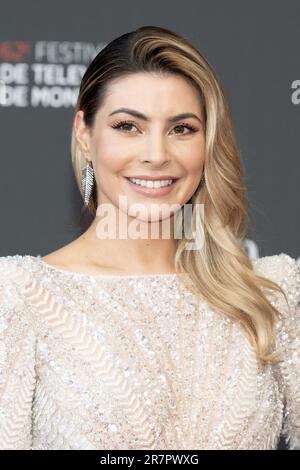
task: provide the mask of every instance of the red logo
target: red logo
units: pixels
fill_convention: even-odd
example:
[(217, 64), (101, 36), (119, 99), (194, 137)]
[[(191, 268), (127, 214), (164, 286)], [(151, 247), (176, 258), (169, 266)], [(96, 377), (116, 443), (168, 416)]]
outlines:
[(15, 62), (21, 62), (27, 56), (31, 53), (31, 45), (29, 42), (21, 41), (6, 41), (1, 43), (0, 44), (0, 60), (4, 61)]

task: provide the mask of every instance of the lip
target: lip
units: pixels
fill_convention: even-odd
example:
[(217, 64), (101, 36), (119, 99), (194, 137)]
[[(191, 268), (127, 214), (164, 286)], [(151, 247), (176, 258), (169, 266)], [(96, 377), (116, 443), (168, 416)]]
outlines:
[(131, 178), (145, 180), (153, 181), (162, 180), (175, 180), (179, 178), (174, 176), (168, 175), (155, 176), (139, 175), (137, 176), (129, 176), (125, 178)]
[[(128, 177), (124, 177), (128, 183), (129, 185), (134, 191), (144, 195), (154, 197), (158, 197), (166, 195), (170, 193), (176, 185), (179, 178), (175, 179), (171, 185), (159, 188), (148, 188), (141, 186), (135, 184), (130, 181)], [(161, 179), (165, 179), (163, 178), (155, 178), (154, 180)], [(172, 178), (165, 178), (168, 179), (174, 179)], [(139, 178), (142, 179), (147, 179), (145, 178)]]

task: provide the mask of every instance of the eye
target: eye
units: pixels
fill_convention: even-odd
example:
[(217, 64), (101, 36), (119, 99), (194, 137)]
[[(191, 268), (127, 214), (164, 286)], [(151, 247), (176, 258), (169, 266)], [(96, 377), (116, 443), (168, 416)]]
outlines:
[(132, 122), (128, 121), (121, 121), (114, 123), (112, 126), (112, 128), (118, 129), (125, 130), (125, 132), (128, 132), (128, 130), (124, 129), (124, 127), (129, 126), (129, 127), (134, 126), (135, 128), (135, 126)]
[(197, 129), (193, 126), (189, 124), (183, 123), (184, 124), (180, 124), (174, 127), (176, 128), (173, 129), (180, 128), (187, 128), (189, 130), (188, 134), (191, 133), (193, 133), (197, 131)]
[[(126, 132), (130, 132), (130, 129), (127, 127), (132, 128), (132, 126), (136, 128), (135, 124), (133, 122), (129, 121), (125, 120), (127, 121), (119, 121), (113, 124), (111, 128), (122, 130)], [(197, 132), (197, 128), (191, 125), (186, 123), (182, 123), (182, 124), (177, 125), (173, 128), (176, 129), (182, 129), (186, 128), (189, 132), (185, 134), (176, 132), (177, 135), (184, 135), (192, 133)]]

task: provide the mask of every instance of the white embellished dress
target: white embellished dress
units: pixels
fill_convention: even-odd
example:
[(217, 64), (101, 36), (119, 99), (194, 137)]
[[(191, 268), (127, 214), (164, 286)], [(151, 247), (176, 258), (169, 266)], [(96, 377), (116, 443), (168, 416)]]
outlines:
[(277, 282), (283, 287), (288, 297), (290, 310), (279, 293), (272, 302), (284, 314), (276, 328), (276, 342), (283, 350), (283, 359), (279, 364), (262, 366), (257, 362), (254, 350), (240, 325), (221, 313), (213, 310), (201, 297), (196, 295), (180, 282), (182, 274), (124, 275), (88, 275), (61, 270), (45, 262), (40, 256), (20, 255), (0, 257), (0, 449), (104, 449), (193, 450), (210, 449), (276, 449), (282, 435), (289, 449), (300, 449), (300, 271), (296, 261), (287, 254), (283, 253), (251, 261), (256, 272)]

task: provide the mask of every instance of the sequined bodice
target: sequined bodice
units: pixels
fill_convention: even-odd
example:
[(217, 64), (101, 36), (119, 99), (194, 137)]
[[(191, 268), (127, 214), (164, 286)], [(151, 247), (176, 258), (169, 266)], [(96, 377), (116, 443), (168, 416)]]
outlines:
[[(174, 274), (119, 276), (93, 276), (63, 271), (45, 263), (40, 256), (18, 255), (0, 258), (0, 376), (1, 380), (0, 407), (0, 448), (39, 449), (276, 449), (281, 432), (292, 449), (300, 446), (300, 311), (296, 307), (300, 298), (300, 272), (295, 260), (284, 254), (254, 260), (254, 269), (280, 283), (288, 295), (293, 314), (278, 324), (278, 344), (285, 346), (284, 362), (279, 366), (262, 366), (257, 362), (253, 348), (241, 327), (220, 312), (214, 311), (203, 298), (194, 294), (181, 283), (181, 275)], [(278, 308), (284, 310), (284, 303), (278, 299)]]

